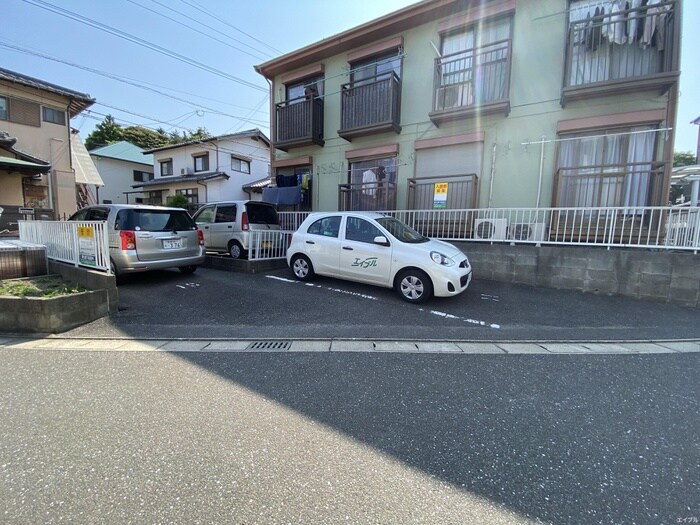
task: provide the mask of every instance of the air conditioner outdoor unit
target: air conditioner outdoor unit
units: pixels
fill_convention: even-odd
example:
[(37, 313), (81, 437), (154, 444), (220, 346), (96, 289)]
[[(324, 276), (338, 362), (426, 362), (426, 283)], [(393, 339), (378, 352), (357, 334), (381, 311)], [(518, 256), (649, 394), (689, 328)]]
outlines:
[(507, 237), (508, 223), (508, 219), (502, 218), (497, 218), (493, 219), (476, 219), (474, 229), (474, 239), (493, 240), (505, 240)]
[(436, 110), (450, 109), (472, 104), (471, 89), (471, 84), (456, 84), (443, 87), (438, 89), (436, 104)]
[(510, 240), (533, 241), (539, 242), (544, 240), (546, 228), (544, 223), (515, 223), (509, 227), (508, 231)]
[(181, 175), (189, 175), (193, 174), (193, 170), (191, 167), (187, 167), (185, 168), (181, 168)]

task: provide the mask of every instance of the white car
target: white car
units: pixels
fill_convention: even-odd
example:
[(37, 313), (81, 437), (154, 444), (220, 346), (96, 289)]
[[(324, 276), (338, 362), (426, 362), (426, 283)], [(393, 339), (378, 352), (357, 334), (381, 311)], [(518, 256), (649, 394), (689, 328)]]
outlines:
[(458, 295), (469, 286), (472, 276), (472, 269), (466, 255), (454, 245), (425, 237), (398, 220), (378, 213), (348, 212), (311, 213), (293, 235), (287, 253), (287, 262), (297, 279), (304, 281), (312, 279), (315, 274), (365, 283), (396, 289), (402, 299), (412, 303), (423, 302), (433, 295), (443, 297)]

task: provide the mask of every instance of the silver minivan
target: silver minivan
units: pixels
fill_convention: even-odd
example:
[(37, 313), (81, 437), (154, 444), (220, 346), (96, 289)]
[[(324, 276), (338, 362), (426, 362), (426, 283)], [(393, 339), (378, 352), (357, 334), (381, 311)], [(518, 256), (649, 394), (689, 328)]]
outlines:
[(275, 205), (267, 202), (261, 201), (239, 200), (208, 203), (201, 207), (194, 215), (194, 220), (203, 233), (206, 249), (211, 251), (228, 252), (233, 259), (246, 258), (251, 248), (251, 231), (262, 232), (258, 239), (260, 246), (256, 247), (265, 251), (271, 251), (279, 248), (281, 241), (280, 235), (264, 232), (272, 232), (281, 230)]
[(129, 273), (176, 267), (183, 273), (192, 273), (206, 260), (203, 235), (187, 211), (181, 208), (139, 205), (102, 204), (85, 207), (71, 216), (70, 221), (106, 221), (109, 240), (110, 261), (112, 271), (118, 279), (123, 275)]

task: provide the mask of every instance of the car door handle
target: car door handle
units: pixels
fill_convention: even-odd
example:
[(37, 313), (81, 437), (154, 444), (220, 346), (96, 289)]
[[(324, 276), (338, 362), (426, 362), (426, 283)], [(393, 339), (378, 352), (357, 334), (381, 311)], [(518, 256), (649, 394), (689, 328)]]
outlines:
[(342, 249), (344, 250), (353, 251), (353, 248), (348, 246), (343, 246)]
[(231, 229), (232, 229), (232, 226), (230, 225), (226, 228)]
[(313, 241), (308, 240), (307, 239), (306, 244), (312, 244), (312, 245), (316, 243)]

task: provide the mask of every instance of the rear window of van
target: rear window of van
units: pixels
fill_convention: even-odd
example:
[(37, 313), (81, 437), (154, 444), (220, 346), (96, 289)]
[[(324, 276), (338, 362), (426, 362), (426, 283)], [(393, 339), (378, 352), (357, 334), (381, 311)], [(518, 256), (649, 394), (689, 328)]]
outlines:
[(259, 224), (278, 225), (278, 216), (274, 207), (270, 205), (254, 203), (248, 203), (246, 207), (248, 222), (252, 224)]
[(195, 230), (197, 227), (193, 220), (185, 210), (154, 210), (124, 209), (119, 211), (116, 218), (115, 229), (120, 230), (161, 231), (172, 231)]

